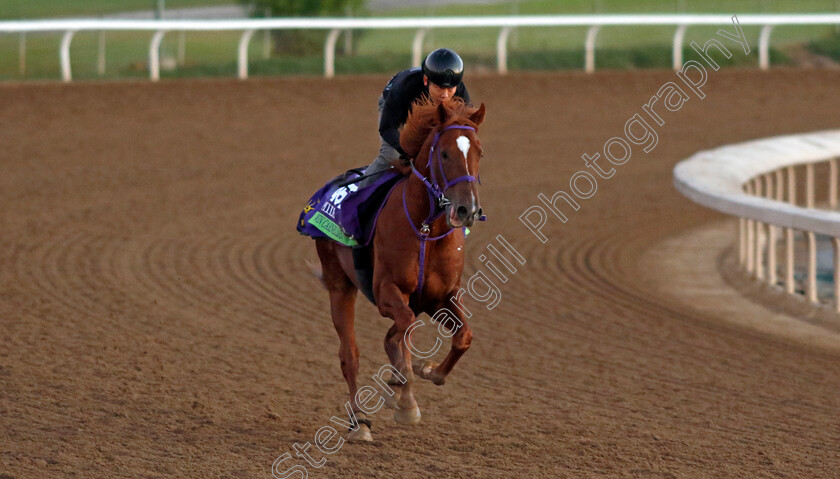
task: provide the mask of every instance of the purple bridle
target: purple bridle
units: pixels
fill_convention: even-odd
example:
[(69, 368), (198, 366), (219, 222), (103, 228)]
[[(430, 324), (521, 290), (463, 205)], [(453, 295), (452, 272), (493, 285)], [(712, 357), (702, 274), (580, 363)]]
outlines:
[[(431, 177), (431, 182), (416, 169), (412, 160), (411, 165), (412, 173), (424, 183), (429, 200), (429, 214), (422, 224), (419, 230), (414, 224), (409, 213), (405, 198), (405, 189), (403, 189), (403, 206), (409, 223), (420, 241), (418, 283), (415, 292), (418, 298), (422, 291), (424, 279), (425, 245), (426, 241), (435, 241), (445, 237), (452, 233), (455, 229), (451, 228), (445, 233), (435, 237), (429, 237), (430, 231), (430, 224), (442, 214), (451, 203), (444, 195), (447, 189), (461, 182), (481, 182), (477, 177), (468, 174), (458, 177), (452, 180), (448, 180), (443, 170), (441, 155), (438, 143), (442, 134), (447, 131), (457, 129), (462, 130), (477, 131), (473, 127), (461, 125), (452, 125), (444, 128), (435, 134), (429, 154), (427, 166)], [(435, 172), (435, 165), (439, 171), (444, 187), (440, 188), (438, 179)], [(436, 153), (437, 151), (437, 165), (432, 164)], [(478, 220), (483, 222), (487, 218), (482, 215)]]
[[(419, 172), (412, 164), (412, 170), (415, 175), (423, 181), (429, 192), (438, 202), (438, 207), (443, 208), (450, 203), (445, 197), (445, 191), (450, 187), (464, 181), (471, 182), (477, 182), (476, 177), (468, 174), (448, 181), (442, 167), (441, 151), (437, 147), (440, 138), (443, 133), (449, 130), (467, 130), (475, 132), (475, 128), (469, 126), (457, 125), (451, 125), (436, 133), (429, 154), (429, 159), (427, 165), (431, 175), (432, 181), (431, 183), (424, 177)], [(432, 163), (435, 151), (437, 154), (437, 166), (444, 184), (443, 190), (440, 189), (435, 173), (435, 169)]]

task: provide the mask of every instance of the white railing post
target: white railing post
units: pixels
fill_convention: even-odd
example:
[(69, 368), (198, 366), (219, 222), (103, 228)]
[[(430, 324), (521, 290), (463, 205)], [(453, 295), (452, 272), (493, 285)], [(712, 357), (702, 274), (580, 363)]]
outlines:
[(600, 29), (600, 25), (594, 25), (589, 28), (587, 32), (585, 44), (585, 69), (586, 73), (593, 73), (595, 70), (595, 46), (598, 33)]
[(770, 35), (774, 26), (772, 25), (764, 25), (760, 31), (759, 48), (759, 65), (761, 70), (768, 70), (770, 65), (769, 51)]
[(157, 82), (160, 78), (160, 46), (166, 31), (164, 30), (158, 30), (153, 36), (150, 42), (149, 51), (149, 59), (150, 81)]
[[(746, 219), (746, 269), (748, 273), (753, 273), (754, 269), (754, 221), (750, 219)], [(753, 192), (752, 182), (747, 182), (744, 186), (744, 190), (750, 196)]]
[(811, 163), (806, 163), (806, 204), (807, 208), (815, 208), (815, 199), (814, 176), (814, 165)]
[(353, 54), (353, 29), (347, 29), (343, 31), (344, 35), (344, 48), (343, 48), (345, 56), (349, 56)]
[[(764, 279), (763, 256), (764, 223), (760, 221), (755, 221), (755, 275), (758, 280)], [(755, 195), (759, 197), (763, 196), (762, 189), (761, 177), (756, 177), (754, 180)]]
[(840, 238), (836, 237), (832, 237), (833, 253), (833, 269), (834, 291), (834, 307), (836, 312), (840, 312)]
[(775, 199), (780, 202), (784, 201), (784, 173), (782, 169), (775, 170), (776, 180), (776, 195)]
[(104, 30), (99, 31), (98, 51), (97, 72), (99, 76), (103, 76), (105, 74), (106, 66), (106, 35)]
[(25, 77), (26, 71), (26, 32), (21, 32), (19, 40), (19, 61), (20, 75)]
[(785, 289), (788, 294), (793, 294), (795, 290), (794, 275), (794, 270), (795, 266), (794, 259), (794, 230), (787, 226), (785, 229)]
[(816, 241), (815, 234), (809, 230), (804, 232), (807, 242), (808, 265), (807, 276), (807, 286), (806, 291), (809, 302), (816, 303), (818, 302), (816, 274)]
[(412, 67), (420, 67), (423, 60), (423, 47), (425, 36), (429, 29), (419, 29), (415, 34), (412, 44)]
[(778, 280), (776, 250), (776, 228), (773, 224), (768, 224), (768, 267), (767, 265), (768, 273), (768, 283), (775, 286)]
[(796, 191), (795, 172), (795, 168), (792, 166), (786, 167), (788, 179), (787, 186), (788, 184), (788, 202), (792, 205), (796, 206)]
[[(767, 272), (768, 284), (775, 285), (777, 281), (776, 250), (776, 226), (769, 223), (767, 225), (768, 230), (767, 251)], [(775, 194), (773, 182), (773, 173), (765, 174), (766, 189), (765, 190), (767, 198), (772, 200)]]
[(496, 46), (497, 54), (497, 66), (499, 74), (506, 74), (508, 70), (507, 67), (507, 47), (508, 39), (513, 28), (505, 26), (501, 29), (498, 37)]
[(77, 31), (73, 30), (68, 30), (63, 35), (60, 46), (60, 59), (62, 78), (64, 82), (68, 82), (72, 81), (72, 77), (70, 53), (70, 47), (73, 37)]
[[(785, 271), (785, 289), (788, 294), (793, 294), (795, 290), (794, 271), (795, 267), (794, 258), (794, 230), (790, 227), (785, 227), (785, 258), (786, 262)], [(787, 173), (788, 201), (791, 205), (796, 205), (796, 194), (795, 171), (793, 165), (786, 168)]]
[(335, 28), (330, 31), (325, 44), (325, 65), (324, 69), (326, 78), (333, 78), (335, 75), (335, 48), (337, 40), (341, 32), (341, 30)]
[(263, 34), (262, 53), (263, 59), (269, 59), (271, 55), (271, 30), (266, 29)]
[(828, 197), (829, 208), (833, 210), (837, 209), (838, 198), (837, 195), (838, 184), (837, 171), (837, 158), (830, 158), (829, 161), (829, 199)]
[(756, 220), (755, 225), (756, 230), (755, 233), (755, 277), (760, 280), (764, 279), (764, 249), (765, 223)]
[(680, 25), (676, 30), (673, 38), (672, 57), (673, 63), (672, 67), (676, 72), (682, 68), (683, 60), (683, 41), (688, 25)]
[(238, 54), (237, 58), (238, 66), (237, 73), (238, 71), (238, 78), (243, 80), (248, 78), (248, 49), (250, 41), (256, 31), (254, 30), (247, 30), (241, 36), (238, 47)]
[(184, 30), (180, 30), (178, 37), (178, 44), (177, 61), (178, 65), (183, 66), (185, 63), (186, 41), (186, 33)]

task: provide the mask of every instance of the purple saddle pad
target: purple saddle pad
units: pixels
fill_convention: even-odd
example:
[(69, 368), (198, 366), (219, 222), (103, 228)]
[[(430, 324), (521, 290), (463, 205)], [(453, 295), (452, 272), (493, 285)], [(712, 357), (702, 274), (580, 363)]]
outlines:
[(300, 215), (297, 225), (297, 232), (313, 238), (330, 238), (347, 246), (366, 246), (372, 238), (377, 218), (394, 185), (402, 179), (402, 175), (394, 171), (387, 171), (378, 175), (372, 183), (363, 187), (347, 182), (364, 174), (364, 168), (350, 170), (329, 181), (310, 198)]

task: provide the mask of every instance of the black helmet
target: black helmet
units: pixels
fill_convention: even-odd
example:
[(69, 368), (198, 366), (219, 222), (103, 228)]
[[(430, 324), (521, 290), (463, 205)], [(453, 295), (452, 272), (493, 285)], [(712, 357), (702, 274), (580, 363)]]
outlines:
[(462, 59), (453, 51), (445, 48), (441, 48), (430, 53), (425, 59), (423, 63), (423, 72), (429, 79), (433, 83), (443, 88), (457, 87), (462, 82), (464, 67)]

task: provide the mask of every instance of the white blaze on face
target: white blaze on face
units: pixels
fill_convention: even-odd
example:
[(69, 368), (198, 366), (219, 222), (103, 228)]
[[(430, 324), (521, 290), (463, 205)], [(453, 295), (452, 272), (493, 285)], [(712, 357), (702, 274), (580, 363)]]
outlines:
[(466, 161), (468, 153), (471, 146), (469, 138), (465, 136), (459, 136), (456, 141), (458, 147), (462, 152)]
[[(469, 170), (469, 166), (467, 162), (468, 153), (471, 146), (470, 140), (465, 136), (459, 136), (456, 141), (456, 143), (459, 149), (463, 153), (465, 160), (465, 165), (468, 176), (470, 174)], [(475, 204), (475, 197), (473, 192), (471, 188), (470, 195), (472, 203)]]

